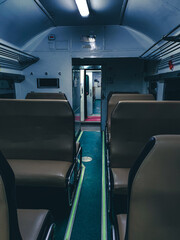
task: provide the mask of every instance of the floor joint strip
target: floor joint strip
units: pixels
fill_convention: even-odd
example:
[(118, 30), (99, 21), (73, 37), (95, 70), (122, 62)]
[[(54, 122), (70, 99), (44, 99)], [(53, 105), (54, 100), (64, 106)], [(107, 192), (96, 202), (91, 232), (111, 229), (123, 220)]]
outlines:
[(73, 203), (73, 204), (70, 215), (66, 231), (65, 235), (64, 240), (70, 240), (73, 227), (76, 214), (78, 204), (81, 190), (84, 177), (85, 170), (85, 166), (83, 164), (80, 177), (78, 185), (75, 196)]
[(84, 131), (80, 131), (82, 132), (80, 133), (78, 138), (76, 142), (79, 142), (81, 138)]

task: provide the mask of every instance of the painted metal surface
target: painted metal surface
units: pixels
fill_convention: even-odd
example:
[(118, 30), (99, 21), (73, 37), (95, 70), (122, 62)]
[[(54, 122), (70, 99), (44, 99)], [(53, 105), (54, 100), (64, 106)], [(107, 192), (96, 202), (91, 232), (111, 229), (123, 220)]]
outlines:
[(51, 27), (52, 27), (52, 23), (48, 20), (47, 16), (45, 15), (35, 3), (34, 1), (30, 0), (13, 0), (9, 1), (6, 1), (1, 4), (0, 5), (0, 20), (1, 24), (0, 33), (0, 40), (1, 38), (9, 43), (13, 44), (16, 46), (21, 47), (33, 37)]
[(93, 0), (89, 1), (89, 6), (90, 14), (88, 18), (83, 19), (80, 15), (77, 9), (77, 7), (74, 0), (65, 1), (63, 0), (56, 0), (52, 1), (40, 0), (40, 1), (45, 8), (53, 17), (56, 24), (62, 26), (70, 26), (91, 25), (102, 25), (119, 24), (121, 8), (123, 3), (123, 0), (118, 0), (120, 1), (114, 0), (107, 1), (101, 0)]
[(128, 2), (123, 23), (123, 24), (143, 33), (148, 36), (152, 38), (153, 40), (158, 41), (162, 36), (166, 34), (178, 24), (179, 24), (180, 20), (180, 5), (179, 0), (150, 0), (152, 1), (146, 0), (128, 0)]

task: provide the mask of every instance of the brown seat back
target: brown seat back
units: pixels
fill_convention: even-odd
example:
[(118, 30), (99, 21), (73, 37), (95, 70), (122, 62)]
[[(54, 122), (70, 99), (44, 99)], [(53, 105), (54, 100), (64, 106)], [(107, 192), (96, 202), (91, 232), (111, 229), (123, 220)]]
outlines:
[(154, 135), (165, 134), (180, 134), (180, 102), (162, 101), (123, 101), (119, 102), (112, 114), (112, 118), (110, 152), (110, 157), (111, 167), (118, 168), (131, 168), (134, 162), (137, 158), (140, 152), (150, 137)]
[(69, 161), (72, 163), (75, 149), (74, 124), (74, 115), (68, 101), (64, 100), (60, 101), (56, 100), (0, 100), (0, 148), (7, 159), (21, 159), (52, 160)]
[(14, 174), (11, 168), (1, 152), (0, 153), (0, 227), (1, 225), (0, 234), (0, 239), (7, 240), (22, 240), (18, 224), (17, 212), (16, 205), (16, 194), (15, 179)]
[(153, 137), (151, 141), (147, 145), (134, 165), (130, 172), (128, 185), (129, 195), (128, 213), (126, 231), (126, 239), (131, 240), (149, 240), (154, 239), (158, 240), (161, 239), (165, 240), (174, 239), (179, 239), (180, 233), (179, 221), (180, 211), (179, 205), (180, 199), (180, 135), (164, 135)]
[(56, 99), (67, 100), (67, 98), (65, 94), (61, 92), (57, 93), (45, 93), (35, 92), (31, 92), (26, 95), (26, 99)]
[(108, 104), (107, 115), (107, 119), (108, 133), (111, 133), (111, 116), (112, 112), (119, 101), (130, 100), (154, 100), (154, 98), (152, 94), (125, 94), (119, 93), (115, 93), (113, 94), (112, 94), (109, 100)]

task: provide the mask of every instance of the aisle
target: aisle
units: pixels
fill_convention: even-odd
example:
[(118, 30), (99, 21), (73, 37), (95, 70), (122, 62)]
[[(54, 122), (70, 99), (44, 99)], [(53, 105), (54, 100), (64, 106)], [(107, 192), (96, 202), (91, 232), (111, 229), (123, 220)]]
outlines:
[(87, 156), (92, 158), (92, 162), (83, 162), (86, 168), (82, 187), (80, 196), (77, 210), (74, 224), (71, 237), (72, 240), (97, 240), (101, 239), (101, 189), (102, 157), (101, 136), (101, 132), (83, 132), (80, 142), (83, 149), (83, 156)]

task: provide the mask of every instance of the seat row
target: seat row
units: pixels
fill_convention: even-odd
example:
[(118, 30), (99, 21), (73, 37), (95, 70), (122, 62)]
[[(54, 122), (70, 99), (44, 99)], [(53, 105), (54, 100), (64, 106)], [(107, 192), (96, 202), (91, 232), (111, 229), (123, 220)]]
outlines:
[(126, 240), (150, 240), (152, 239), (157, 240), (164, 239), (162, 240), (179, 239), (180, 231), (179, 217), (180, 211), (179, 205), (180, 195), (180, 135), (158, 135), (151, 138), (138, 157), (130, 171), (128, 181), (128, 195), (127, 214), (117, 214), (114, 224), (115, 228), (113, 230), (115, 239)]
[[(109, 188), (111, 199), (110, 203), (111, 203), (110, 209), (111, 213), (114, 210), (116, 214), (123, 213), (127, 213), (129, 208), (127, 202), (129, 204), (127, 195), (128, 191), (128, 180), (130, 177), (129, 173), (134, 167), (135, 163), (148, 140), (155, 135), (180, 134), (180, 128), (179, 124), (180, 118), (180, 102), (162, 101), (154, 101), (152, 95), (130, 94), (116, 94), (110, 98), (108, 107), (107, 128), (107, 141), (108, 151), (107, 153), (109, 158), (108, 163)], [(119, 209), (116, 205), (122, 206)], [(158, 139), (161, 139), (161, 135)], [(153, 176), (153, 171), (151, 173)]]
[[(0, 100), (0, 148), (2, 152), (2, 158), (7, 159), (7, 166), (13, 170), (15, 178), (17, 193), (17, 197), (22, 203), (22, 199), (26, 193), (33, 197), (39, 191), (40, 193), (43, 188), (46, 194), (45, 198), (51, 197), (49, 189), (56, 190), (56, 196), (63, 193), (71, 206), (73, 198), (81, 170), (82, 152), (80, 145), (75, 143), (74, 116), (72, 109), (64, 94), (40, 94), (32, 93), (27, 95), (26, 100), (16, 100), (4, 99)], [(47, 211), (40, 214), (40, 218), (46, 220)], [(23, 211), (18, 211), (18, 217), (24, 215)], [(26, 221), (19, 219), (23, 226)], [(37, 239), (33, 237), (28, 238), (24, 237), (23, 239)], [(28, 216), (31, 216), (31, 213), (26, 211)], [(23, 231), (28, 232), (25, 225), (25, 227)], [(38, 239), (45, 239), (44, 236)], [(6, 180), (2, 183), (6, 185)], [(42, 197), (41, 202), (45, 201)], [(37, 209), (35, 214), (39, 213)]]
[(0, 151), (0, 210), (1, 208), (0, 215), (0, 239), (5, 240), (38, 240), (36, 239), (43, 240), (48, 240), (53, 239), (54, 233), (54, 220), (50, 211), (42, 209), (17, 209), (16, 193), (15, 178), (14, 174), (10, 166), (5, 158)]

